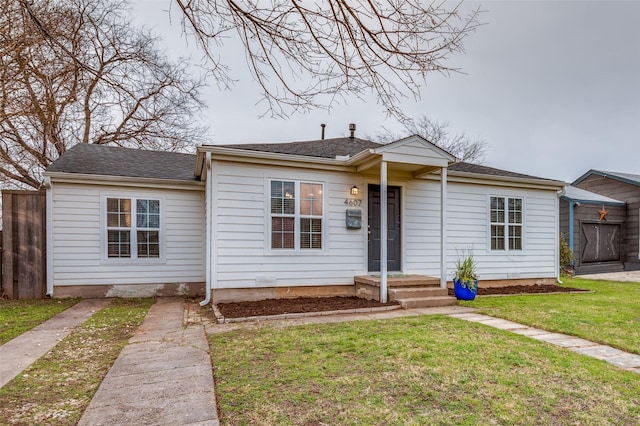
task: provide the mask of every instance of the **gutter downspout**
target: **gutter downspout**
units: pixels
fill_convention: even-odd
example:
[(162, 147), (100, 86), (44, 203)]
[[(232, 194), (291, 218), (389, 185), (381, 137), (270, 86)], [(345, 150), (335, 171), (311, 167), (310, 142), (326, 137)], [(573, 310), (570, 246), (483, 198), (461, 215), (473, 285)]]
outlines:
[(211, 152), (206, 152), (205, 159), (206, 174), (205, 191), (205, 214), (206, 218), (205, 229), (205, 281), (206, 295), (204, 300), (200, 302), (200, 306), (205, 306), (211, 302), (211, 276), (212, 272), (211, 261), (211, 251), (212, 207), (212, 193), (211, 156)]
[(381, 190), (380, 213), (381, 220), (380, 233), (381, 231), (380, 240), (381, 247), (380, 260), (380, 271), (381, 275), (380, 288), (380, 303), (387, 303), (388, 266), (387, 239), (388, 230), (387, 215), (387, 190), (388, 192), (387, 183), (387, 162), (383, 160), (380, 166), (380, 186)]
[(573, 201), (569, 201), (569, 239), (568, 244), (571, 251), (573, 254), (574, 248), (574, 208), (576, 203)]
[[(559, 191), (555, 201), (556, 222), (557, 230), (555, 240), (555, 260), (557, 275), (556, 280), (558, 284), (564, 284), (561, 280), (560, 260), (559, 245), (560, 225), (559, 202), (562, 191)], [(573, 204), (572, 200), (569, 204), (569, 220), (570, 246), (573, 251)]]
[(441, 265), (440, 278), (440, 288), (447, 288), (446, 254), (446, 241), (447, 235), (446, 231), (447, 225), (446, 215), (447, 207), (447, 168), (443, 167), (441, 170), (441, 212), (440, 225), (441, 229), (440, 248)]
[(53, 253), (54, 249), (53, 238), (53, 199), (51, 178), (47, 176), (44, 179), (44, 184), (46, 191), (46, 196), (45, 200), (46, 204), (46, 269), (46, 297), (51, 298), (53, 297), (54, 287), (54, 274)]

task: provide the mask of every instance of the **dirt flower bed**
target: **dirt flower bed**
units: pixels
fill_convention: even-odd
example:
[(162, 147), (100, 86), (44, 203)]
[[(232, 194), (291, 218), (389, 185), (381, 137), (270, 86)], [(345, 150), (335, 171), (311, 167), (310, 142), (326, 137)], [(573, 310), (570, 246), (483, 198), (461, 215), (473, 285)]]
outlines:
[[(580, 289), (555, 285), (545, 285), (539, 284), (537, 285), (515, 285), (502, 287), (484, 288), (480, 287), (478, 290), (477, 295), (498, 295), (502, 294), (506, 295), (523, 294), (536, 294), (553, 293), (576, 292), (584, 292), (589, 290)], [(453, 289), (449, 289), (449, 295), (453, 296), (454, 293)]]
[(318, 312), (326, 311), (376, 307), (394, 305), (398, 304), (394, 302), (383, 304), (374, 300), (368, 300), (355, 297), (304, 297), (292, 299), (270, 299), (259, 301), (244, 302), (222, 303), (216, 305), (224, 317), (229, 318), (240, 318), (244, 317), (272, 315), (291, 313)]
[[(295, 313), (316, 312), (387, 306), (398, 304), (394, 302), (383, 304), (377, 301), (363, 299), (355, 297), (305, 297), (307, 298), (284, 299), (271, 299), (247, 302), (221, 303), (216, 305), (223, 316), (227, 318), (237, 318)], [(579, 289), (554, 285), (535, 285), (529, 286), (518, 285), (494, 288), (480, 288), (477, 295), (504, 294), (534, 294), (564, 292), (587, 291)], [(449, 294), (453, 296), (453, 290), (449, 288)]]

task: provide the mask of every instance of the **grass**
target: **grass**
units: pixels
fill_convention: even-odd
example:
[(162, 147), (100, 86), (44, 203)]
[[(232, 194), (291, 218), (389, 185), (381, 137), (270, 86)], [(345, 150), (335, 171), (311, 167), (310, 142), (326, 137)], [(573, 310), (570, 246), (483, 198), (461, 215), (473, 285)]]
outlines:
[(38, 325), (79, 302), (80, 299), (55, 299), (33, 300), (14, 300), (0, 299), (0, 344), (3, 344)]
[(17, 377), (0, 389), (0, 424), (33, 425), (76, 425), (112, 364), (144, 318), (148, 309), (153, 304), (153, 299), (112, 299), (109, 305), (98, 312)]
[(640, 354), (640, 284), (589, 280), (578, 278), (567, 278), (562, 280), (566, 286), (592, 290), (592, 293), (571, 293), (548, 295), (513, 296), (503, 297), (481, 297), (472, 302), (461, 303), (461, 305), (479, 308), (480, 313), (503, 318), (546, 330), (577, 336), (600, 343), (609, 345), (631, 353)]
[(265, 327), (209, 335), (222, 424), (292, 425), (323, 424), (375, 425), (380, 424), (468, 424), (640, 424), (640, 376), (599, 361), (514, 334), (444, 316), (423, 316), (381, 321), (358, 321), (336, 324), (311, 325), (281, 329)]

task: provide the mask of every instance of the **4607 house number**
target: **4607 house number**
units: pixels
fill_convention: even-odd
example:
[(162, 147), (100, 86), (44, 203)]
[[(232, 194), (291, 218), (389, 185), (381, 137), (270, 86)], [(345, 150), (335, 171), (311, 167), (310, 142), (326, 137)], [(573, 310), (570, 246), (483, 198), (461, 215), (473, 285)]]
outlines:
[(345, 199), (344, 204), (351, 207), (361, 207), (362, 205), (362, 200), (354, 199)]

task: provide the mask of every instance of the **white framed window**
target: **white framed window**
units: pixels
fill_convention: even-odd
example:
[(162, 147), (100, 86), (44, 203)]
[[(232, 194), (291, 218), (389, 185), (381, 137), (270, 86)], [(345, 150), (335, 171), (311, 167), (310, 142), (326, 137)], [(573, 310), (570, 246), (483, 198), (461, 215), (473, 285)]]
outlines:
[(504, 197), (491, 196), (490, 201), (490, 245), (492, 251), (506, 251), (508, 250), (521, 251), (523, 246), (523, 200), (520, 198)]
[(308, 250), (312, 249), (319, 250), (323, 249), (323, 230), (324, 218), (323, 197), (324, 187), (323, 183), (282, 180), (271, 180), (270, 185), (270, 226), (271, 242), (270, 249), (275, 250)]
[(111, 259), (159, 259), (161, 255), (160, 239), (161, 225), (160, 200), (154, 199), (106, 197), (106, 258)]

